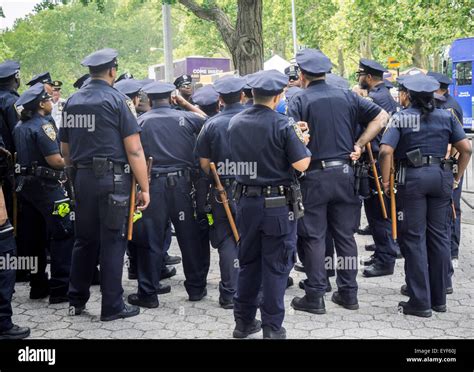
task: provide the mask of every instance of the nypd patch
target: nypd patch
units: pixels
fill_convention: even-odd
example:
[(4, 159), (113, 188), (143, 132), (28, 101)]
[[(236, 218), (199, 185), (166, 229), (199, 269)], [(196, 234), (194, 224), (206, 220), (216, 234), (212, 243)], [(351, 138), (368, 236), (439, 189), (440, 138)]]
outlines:
[(137, 114), (133, 103), (130, 99), (127, 99), (126, 102), (128, 107), (132, 113), (135, 117), (136, 118), (137, 118)]
[(55, 128), (52, 123), (48, 123), (41, 126), (44, 132), (52, 141), (56, 141), (56, 132)]
[(293, 128), (299, 140), (304, 144), (305, 142), (303, 133), (300, 127), (296, 123), (291, 125)]

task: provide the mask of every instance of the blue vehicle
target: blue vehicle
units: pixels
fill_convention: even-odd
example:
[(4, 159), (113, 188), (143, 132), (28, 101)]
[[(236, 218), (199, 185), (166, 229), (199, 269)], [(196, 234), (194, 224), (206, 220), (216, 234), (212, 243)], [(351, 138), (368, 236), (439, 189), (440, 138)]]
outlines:
[(443, 72), (447, 75), (452, 77), (453, 83), (449, 86), (450, 93), (460, 105), (463, 111), (463, 125), (466, 131), (473, 131), (473, 123), (472, 116), (474, 109), (474, 85), (472, 77), (473, 76), (474, 54), (474, 37), (456, 39), (451, 45), (446, 57), (443, 61)]

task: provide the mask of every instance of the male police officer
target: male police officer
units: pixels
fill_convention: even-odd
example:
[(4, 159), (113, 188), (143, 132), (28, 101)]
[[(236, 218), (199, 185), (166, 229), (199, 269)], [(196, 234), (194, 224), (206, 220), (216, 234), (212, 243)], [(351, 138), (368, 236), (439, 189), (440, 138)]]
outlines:
[[(372, 235), (376, 246), (368, 249), (375, 249), (375, 253), (369, 260), (364, 261), (365, 269), (363, 273), (364, 277), (375, 277), (393, 274), (396, 259), (399, 252), (398, 246), (392, 238), (391, 223), (389, 219), (384, 219), (381, 211), (381, 207), (375, 185), (374, 176), (370, 167), (369, 173), (372, 191), (370, 197), (364, 200), (365, 211)], [(384, 83), (383, 78), (383, 73), (387, 70), (375, 61), (367, 59), (361, 59), (359, 63), (359, 69), (357, 73), (359, 81), (360, 88), (368, 91), (368, 97), (376, 104), (390, 114), (396, 113), (398, 107)], [(379, 145), (382, 134), (381, 133), (371, 142), (374, 159), (378, 159)], [(384, 202), (388, 209), (390, 204), (388, 199), (384, 196)], [(366, 161), (369, 162), (368, 155), (365, 153)], [(378, 172), (380, 175), (380, 168)]]
[(174, 82), (175, 87), (178, 89), (180, 95), (187, 101), (191, 103), (192, 103), (192, 101), (191, 97), (193, 93), (192, 82), (192, 77), (189, 75), (186, 74), (179, 76)]
[[(254, 73), (246, 82), (253, 88), (254, 106), (238, 114), (231, 119), (229, 127), (229, 142), (232, 161), (246, 172), (240, 172), (235, 176), (238, 183), (235, 195), (237, 202), (237, 216), (241, 238), (239, 250), (239, 272), (237, 290), (234, 300), (234, 315), (236, 326), (233, 334), (233, 338), (244, 338), (259, 331), (263, 327), (263, 338), (286, 338), (286, 332), (282, 324), (285, 312), (283, 299), (290, 271), (295, 262), (296, 234), (296, 220), (302, 212), (301, 200), (293, 169), (303, 172), (310, 163), (310, 153), (304, 144), (307, 140), (298, 125), (289, 125), (286, 117), (275, 112), (274, 110), (288, 81), (285, 75), (275, 70)], [(263, 303), (260, 307), (262, 322), (255, 319), (258, 304), (257, 299), (261, 285), (263, 285)], [(256, 167), (255, 172), (247, 171)]]
[(71, 315), (78, 315), (83, 311), (89, 298), (89, 291), (100, 246), (101, 286), (102, 298), (101, 321), (108, 321), (138, 315), (139, 307), (125, 305), (122, 297), (123, 291), (121, 283), (124, 256), (126, 247), (125, 225), (129, 202), (130, 176), (126, 165), (127, 159), (141, 189), (137, 196), (139, 210), (145, 209), (149, 203), (148, 183), (145, 159), (139, 136), (140, 129), (137, 123), (133, 103), (125, 96), (112, 87), (117, 74), (117, 51), (107, 48), (93, 53), (82, 60), (82, 65), (89, 67), (91, 78), (90, 83), (71, 96), (65, 105), (62, 126), (60, 130), (61, 148), (67, 165), (75, 167), (76, 209), (76, 238), (73, 252), (69, 293)]
[(55, 122), (57, 128), (59, 129), (61, 125), (62, 113), (63, 108), (66, 101), (65, 99), (61, 97), (61, 94), (62, 82), (58, 80), (56, 80), (52, 82), (52, 89), (53, 107), (52, 116)]
[[(325, 81), (325, 74), (331, 70), (331, 61), (320, 50), (306, 49), (297, 53), (296, 60), (301, 70), (300, 74), (305, 91), (295, 94), (289, 104), (288, 116), (296, 121), (302, 120), (308, 122), (311, 138), (308, 147), (313, 154), (311, 164), (301, 184), (306, 215), (298, 222), (298, 243), (302, 245), (305, 252), (304, 266), (308, 279), (305, 285), (306, 297), (293, 299), (292, 308), (318, 314), (325, 313), (324, 295), (327, 288), (325, 261), (326, 244), (325, 239), (327, 229), (331, 229), (337, 254), (346, 265), (337, 271), (337, 281), (338, 291), (333, 294), (332, 301), (348, 309), (357, 309), (357, 247), (354, 238), (359, 202), (354, 190), (354, 173), (350, 162), (360, 158), (363, 146), (377, 135), (388, 118), (387, 114), (372, 102), (363, 99), (351, 92), (329, 85)], [(356, 142), (356, 135), (359, 123), (368, 125), (366, 130)]]
[(214, 89), (213, 85), (208, 85), (199, 89), (194, 93), (192, 97), (192, 101), (197, 105), (198, 105), (201, 110), (205, 112), (208, 117), (212, 117), (216, 115), (219, 111), (220, 107), (219, 102), (219, 93)]
[(199, 229), (195, 219), (191, 195), (192, 186), (190, 168), (194, 166), (195, 158), (193, 153), (197, 136), (206, 118), (193, 112), (173, 110), (171, 106), (171, 94), (175, 88), (172, 84), (155, 82), (143, 87), (151, 102), (152, 109), (139, 118), (139, 123), (142, 129), (141, 135), (146, 156), (153, 158), (151, 181), (152, 204), (149, 210), (144, 213), (141, 222), (137, 224), (138, 246), (137, 252), (138, 274), (138, 293), (128, 296), (129, 303), (145, 307), (157, 307), (159, 303), (157, 298), (160, 275), (156, 268), (161, 267), (164, 250), (165, 232), (170, 218), (174, 226), (179, 246), (181, 250), (184, 273), (186, 279), (184, 283), (190, 301), (200, 301), (207, 293), (206, 287), (207, 267), (203, 263), (204, 252), (198, 239)]
[[(237, 114), (244, 110), (241, 100), (243, 95), (242, 90), (245, 84), (245, 79), (238, 77), (222, 77), (213, 84), (220, 97), (219, 101), (224, 107), (220, 113), (207, 121), (198, 139), (197, 150), (202, 168), (208, 175), (210, 171), (210, 162), (214, 162), (221, 172), (220, 177), (226, 191), (231, 209), (235, 211), (235, 206), (232, 202), (232, 186), (235, 180), (235, 175), (225, 169), (225, 164), (232, 163), (229, 146), (227, 132), (230, 120)], [(213, 220), (210, 230), (210, 237), (212, 246), (218, 249), (221, 278), (219, 285), (220, 296), (219, 301), (222, 308), (233, 309), (233, 297), (236, 291), (238, 270), (236, 265), (237, 255), (237, 245), (217, 190), (213, 189), (210, 194), (210, 201)]]

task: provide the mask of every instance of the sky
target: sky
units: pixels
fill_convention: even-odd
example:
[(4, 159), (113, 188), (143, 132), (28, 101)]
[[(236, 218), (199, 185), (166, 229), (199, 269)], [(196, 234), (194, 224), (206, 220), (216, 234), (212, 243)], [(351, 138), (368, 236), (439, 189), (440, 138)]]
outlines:
[(24, 16), (32, 11), (35, 5), (42, 1), (36, 0), (0, 0), (0, 7), (2, 7), (5, 18), (0, 18), (0, 29), (11, 28), (15, 20), (15, 19), (24, 17)]

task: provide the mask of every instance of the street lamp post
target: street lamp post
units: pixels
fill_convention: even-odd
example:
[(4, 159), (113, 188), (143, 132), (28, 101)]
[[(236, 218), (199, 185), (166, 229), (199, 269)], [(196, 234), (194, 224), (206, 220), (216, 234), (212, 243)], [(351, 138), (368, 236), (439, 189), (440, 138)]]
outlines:
[(169, 3), (163, 2), (162, 7), (163, 29), (164, 48), (165, 62), (165, 81), (171, 83), (173, 82), (174, 73), (173, 68), (173, 54), (172, 56), (173, 49), (172, 42), (171, 19), (171, 7)]
[(291, 2), (292, 8), (292, 27), (293, 41), (294, 57), (295, 57), (298, 50), (297, 43), (297, 39), (296, 20), (295, 1), (296, 0), (292, 0), (292, 4)]

